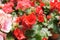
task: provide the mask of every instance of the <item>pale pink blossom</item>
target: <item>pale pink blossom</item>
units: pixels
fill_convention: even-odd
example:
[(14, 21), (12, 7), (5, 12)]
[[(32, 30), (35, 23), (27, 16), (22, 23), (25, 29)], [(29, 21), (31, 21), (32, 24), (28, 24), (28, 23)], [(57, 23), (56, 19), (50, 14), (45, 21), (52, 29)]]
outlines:
[(6, 34), (1, 32), (0, 33), (0, 40), (6, 40)]
[(8, 33), (9, 31), (10, 33), (10, 31), (12, 27), (11, 28), (12, 22), (12, 16), (9, 14), (4, 13), (1, 9), (0, 11), (0, 23), (1, 29), (0, 27), (1, 31)]

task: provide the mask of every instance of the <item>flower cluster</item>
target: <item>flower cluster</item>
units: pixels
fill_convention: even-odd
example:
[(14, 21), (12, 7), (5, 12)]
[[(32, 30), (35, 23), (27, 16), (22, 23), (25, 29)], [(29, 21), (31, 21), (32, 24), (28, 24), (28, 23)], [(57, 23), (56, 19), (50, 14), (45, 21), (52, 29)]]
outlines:
[(4, 12), (9, 13), (13, 12), (12, 6), (13, 8), (14, 4), (11, 2), (9, 2), (5, 4), (4, 5), (2, 8)]
[[(2, 5), (4, 6), (1, 6), (0, 13), (0, 40), (9, 40), (9, 38), (12, 40), (48, 40), (48, 37), (53, 35), (52, 34), (50, 31), (52, 28), (54, 30), (52, 30), (55, 34), (55, 31), (56, 33), (60, 33), (59, 29), (57, 28), (59, 28), (59, 24), (58, 24), (60, 21), (60, 6), (59, 8), (60, 4), (60, 1), (58, 0), (48, 0), (50, 1), (46, 0), (42, 1), (44, 0), (9, 0), (5, 1), (6, 2)], [(57, 29), (59, 31), (56, 31)]]

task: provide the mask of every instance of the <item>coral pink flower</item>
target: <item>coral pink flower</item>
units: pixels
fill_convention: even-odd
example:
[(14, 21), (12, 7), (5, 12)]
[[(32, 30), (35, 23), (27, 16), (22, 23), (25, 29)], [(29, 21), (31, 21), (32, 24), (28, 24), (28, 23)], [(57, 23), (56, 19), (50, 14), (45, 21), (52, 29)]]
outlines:
[(1, 9), (0, 11), (0, 23), (1, 29), (0, 27), (1, 31), (8, 33), (9, 31), (10, 33), (10, 31), (12, 27), (11, 28), (12, 20), (12, 16), (9, 14), (4, 13)]
[(12, 6), (13, 8), (14, 4), (11, 2), (7, 3), (2, 7), (4, 8), (2, 8), (4, 12), (9, 13), (13, 12)]
[(24, 0), (22, 1), (18, 1), (16, 9), (23, 9), (23, 10), (28, 8), (32, 6), (30, 5), (29, 1)]
[(17, 1), (15, 0), (8, 0), (11, 2), (15, 3)]

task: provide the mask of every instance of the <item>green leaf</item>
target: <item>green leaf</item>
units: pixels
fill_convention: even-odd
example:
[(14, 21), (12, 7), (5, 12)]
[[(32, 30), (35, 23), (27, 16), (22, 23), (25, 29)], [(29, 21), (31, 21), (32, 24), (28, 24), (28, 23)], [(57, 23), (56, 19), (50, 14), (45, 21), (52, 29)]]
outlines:
[(38, 34), (35, 35), (36, 40), (42, 40), (40, 35)]
[(10, 0), (3, 0), (2, 3), (5, 3), (9, 1)]
[(51, 4), (48, 3), (51, 1), (47, 0), (42, 0), (42, 2), (44, 2), (47, 6)]
[(15, 40), (13, 36), (12, 32), (11, 32), (7, 34), (7, 40)]
[(37, 6), (40, 5), (40, 2), (36, 1), (35, 5)]
[(45, 6), (43, 7), (44, 11), (45, 14), (49, 14), (50, 11), (48, 7)]
[(54, 25), (53, 20), (52, 18), (48, 23), (48, 27), (47, 25), (48, 29), (53, 28)]
[(58, 28), (59, 33), (60, 35), (60, 28)]
[(54, 24), (53, 29), (54, 32), (57, 33), (59, 32), (59, 29), (58, 29), (56, 24)]
[(60, 36), (56, 39), (59, 40), (60, 40)]
[(54, 33), (59, 33), (59, 29), (57, 25), (58, 21), (55, 17), (51, 19), (48, 24), (48, 28), (52, 28)]
[(41, 37), (46, 37), (51, 36), (51, 34), (49, 30), (48, 32), (48, 28), (42, 28), (42, 29), (39, 33)]
[(45, 15), (44, 20), (47, 24), (48, 21)]
[(12, 12), (12, 16), (15, 17), (13, 16), (17, 16), (16, 12)]
[(26, 11), (27, 14), (30, 14), (31, 12), (31, 8), (28, 8)]
[(52, 17), (54, 18), (57, 14), (56, 10), (55, 12), (54, 10), (51, 14)]
[(26, 36), (28, 37), (32, 37), (34, 34), (34, 30), (27, 30), (25, 33)]
[(48, 19), (47, 21), (46, 17), (44, 17), (44, 22), (42, 24), (45, 26), (49, 25), (48, 24)]
[(5, 40), (16, 40), (12, 37), (10, 37)]
[(52, 24), (50, 24), (48, 25), (48, 29), (55, 27), (54, 26), (53, 22)]
[(31, 12), (35, 12), (35, 8), (33, 7), (31, 7), (27, 9), (26, 10), (25, 12), (28, 14), (31, 14)]
[(38, 30), (39, 25), (34, 25), (32, 29), (34, 30)]
[(19, 9), (19, 13), (18, 11), (19, 15), (23, 15), (24, 13), (24, 11), (20, 10)]
[(41, 24), (37, 24), (33, 26), (32, 30), (36, 31), (34, 32), (36, 33), (40, 32), (41, 28), (42, 30), (42, 25)]
[(30, 38), (27, 40), (36, 40), (36, 38)]

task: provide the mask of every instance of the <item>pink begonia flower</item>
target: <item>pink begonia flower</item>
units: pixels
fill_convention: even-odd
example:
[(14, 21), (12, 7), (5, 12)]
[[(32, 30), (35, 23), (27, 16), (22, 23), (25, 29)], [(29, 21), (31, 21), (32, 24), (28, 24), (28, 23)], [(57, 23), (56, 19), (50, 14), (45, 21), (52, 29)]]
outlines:
[(0, 33), (0, 40), (6, 40), (6, 34), (1, 32)]
[(4, 13), (1, 9), (0, 11), (0, 27), (1, 31), (6, 32), (6, 33), (10, 32), (10, 31), (12, 27), (11, 28), (12, 22), (12, 16), (9, 14)]
[(2, 8), (5, 13), (12, 13), (13, 11), (12, 7), (15, 5), (11, 2), (8, 2), (7, 4), (6, 2)]
[(3, 40), (3, 36), (1, 34), (0, 36), (0, 40)]
[(30, 7), (31, 7), (30, 1), (25, 1), (21, 0), (23, 1), (18, 1), (16, 9), (23, 9), (24, 10)]

